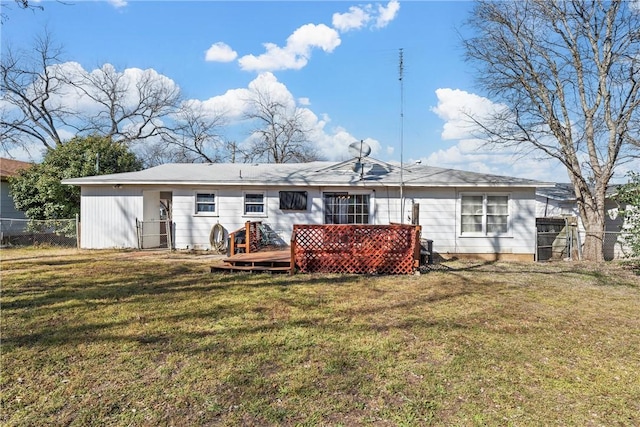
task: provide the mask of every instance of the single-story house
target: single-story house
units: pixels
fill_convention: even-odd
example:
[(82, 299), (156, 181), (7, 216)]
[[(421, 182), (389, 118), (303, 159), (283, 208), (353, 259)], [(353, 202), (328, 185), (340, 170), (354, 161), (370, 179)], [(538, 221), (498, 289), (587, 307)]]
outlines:
[(464, 257), (497, 259), (534, 260), (536, 240), (536, 188), (550, 184), (532, 180), (476, 173), (417, 164), (400, 166), (365, 157), (362, 162), (355, 159), (342, 162), (320, 162), (281, 164), (166, 164), (141, 171), (64, 180), (63, 184), (81, 186), (81, 248), (134, 248), (139, 245), (136, 223), (170, 218), (173, 227), (172, 242), (174, 248), (207, 250), (212, 247), (212, 229), (219, 223), (228, 233), (241, 228), (248, 221), (261, 221), (285, 242), (289, 242), (294, 224), (375, 224), (412, 223), (422, 225), (422, 239), (432, 240), (434, 252), (445, 258)]
[[(536, 190), (536, 215), (539, 219), (559, 219), (568, 220), (577, 225), (580, 241), (584, 243), (585, 228), (580, 215), (574, 190), (572, 184), (566, 183), (557, 183), (552, 186), (540, 187)], [(604, 259), (609, 260), (622, 258), (630, 251), (620, 234), (624, 227), (624, 219), (619, 213), (622, 207), (613, 199), (617, 189), (617, 185), (612, 185), (607, 188), (605, 204), (605, 212)]]
[(26, 221), (24, 213), (16, 209), (11, 193), (10, 194), (9, 178), (17, 175), (20, 171), (32, 167), (31, 163), (5, 158), (0, 158), (0, 218), (2, 222), (1, 232), (5, 235), (9, 235), (14, 232), (19, 232), (23, 231)]

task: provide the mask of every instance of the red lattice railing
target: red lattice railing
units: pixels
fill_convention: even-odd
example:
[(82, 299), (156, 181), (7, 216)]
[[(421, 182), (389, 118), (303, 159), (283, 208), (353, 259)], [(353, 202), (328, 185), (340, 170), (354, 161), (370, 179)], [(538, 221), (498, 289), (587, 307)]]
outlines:
[(398, 225), (294, 225), (291, 243), (292, 269), (296, 268), (301, 272), (343, 273), (354, 274), (412, 274), (419, 260), (420, 250), (420, 226), (396, 224)]

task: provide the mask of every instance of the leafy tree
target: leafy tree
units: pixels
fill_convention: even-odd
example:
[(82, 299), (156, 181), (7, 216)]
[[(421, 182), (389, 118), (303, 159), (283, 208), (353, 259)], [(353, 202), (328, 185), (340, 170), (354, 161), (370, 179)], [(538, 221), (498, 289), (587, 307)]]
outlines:
[(640, 140), (640, 10), (631, 2), (596, 0), (543, 0), (497, 1), (482, 0), (477, 3), (468, 22), (475, 35), (463, 41), (468, 60), (478, 66), (478, 81), (491, 98), (505, 105), (486, 117), (471, 117), (482, 130), (481, 135), (498, 146), (511, 146), (527, 153), (532, 152), (558, 160), (565, 166), (576, 195), (579, 212), (586, 229), (583, 253), (586, 260), (603, 260), (603, 239), (605, 227), (605, 198), (607, 186), (617, 166), (634, 155)]
[(623, 228), (623, 234), (625, 242), (631, 248), (631, 256), (640, 257), (640, 173), (636, 172), (629, 173), (630, 179), (628, 183), (620, 186), (616, 191), (615, 200), (624, 208), (620, 211), (625, 220)]
[(42, 162), (22, 171), (16, 176), (10, 179), (11, 192), (17, 209), (23, 211), (28, 218), (34, 220), (63, 219), (72, 218), (80, 212), (80, 188), (61, 184), (61, 180), (65, 179), (140, 170), (142, 165), (135, 155), (129, 151), (125, 145), (111, 142), (108, 138), (96, 136), (74, 138), (62, 145), (47, 151)]

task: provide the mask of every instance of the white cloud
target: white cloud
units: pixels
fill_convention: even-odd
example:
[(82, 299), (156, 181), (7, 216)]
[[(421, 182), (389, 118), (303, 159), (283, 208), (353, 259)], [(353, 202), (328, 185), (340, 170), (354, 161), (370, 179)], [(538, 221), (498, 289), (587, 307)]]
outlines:
[[(352, 158), (348, 149), (350, 144), (360, 140), (349, 133), (346, 129), (339, 127), (331, 129), (327, 129), (328, 122), (323, 120), (318, 120), (313, 116), (317, 120), (311, 124), (315, 124), (309, 136), (312, 143), (318, 150), (323, 158), (330, 161), (342, 161)], [(381, 152), (381, 145), (379, 141), (371, 138), (367, 138), (363, 140), (372, 148), (372, 157)]]
[(483, 141), (475, 139), (462, 139), (457, 144), (445, 149), (439, 150), (426, 157), (421, 158), (422, 164), (481, 173), (509, 176), (547, 181), (566, 182), (568, 178), (565, 170), (557, 161), (549, 159), (539, 159), (531, 157), (524, 157), (520, 154), (513, 151), (495, 151), (485, 147)]
[[(224, 114), (229, 124), (229, 129), (234, 128), (238, 133), (235, 138), (240, 142), (247, 138), (248, 128), (244, 122), (245, 116), (250, 106), (247, 102), (252, 92), (258, 90), (264, 93), (268, 93), (270, 97), (290, 107), (295, 107), (300, 110), (303, 120), (303, 127), (309, 130), (308, 136), (311, 144), (315, 147), (323, 158), (337, 161), (349, 159), (348, 147), (351, 143), (358, 140), (346, 130), (340, 127), (330, 128), (329, 124), (331, 120), (327, 114), (316, 115), (311, 109), (307, 108), (310, 103), (308, 98), (299, 98), (296, 104), (296, 99), (282, 82), (271, 72), (263, 72), (248, 84), (246, 88), (241, 88), (229, 90), (222, 95), (216, 96), (204, 101), (196, 100), (187, 101), (201, 111), (216, 115)], [(377, 140), (369, 138), (364, 140), (372, 147), (372, 155), (382, 152), (381, 145)], [(232, 139), (232, 135), (226, 135)]]
[(215, 117), (223, 115), (228, 119), (232, 121), (241, 119), (245, 112), (245, 108), (246, 100), (249, 96), (249, 91), (245, 88), (227, 90), (224, 94), (213, 97), (206, 100), (189, 100), (188, 103), (197, 110)]
[(371, 28), (378, 29), (386, 27), (391, 21), (395, 19), (400, 8), (400, 3), (396, 0), (391, 0), (386, 6), (378, 5), (376, 9), (371, 3), (363, 6), (351, 6), (348, 12), (342, 13), (334, 13), (332, 20), (332, 24), (334, 28), (341, 32), (346, 32), (352, 30), (359, 30), (367, 26), (372, 22)]
[(511, 176), (548, 181), (567, 181), (567, 175), (565, 170), (556, 160), (537, 158), (530, 153), (526, 154), (514, 148), (503, 147), (499, 150), (495, 150), (485, 145), (485, 141), (474, 137), (480, 133), (471, 117), (481, 120), (505, 109), (505, 105), (495, 103), (488, 99), (462, 90), (443, 88), (436, 90), (438, 105), (429, 109), (444, 121), (441, 139), (448, 141), (458, 141), (447, 149), (441, 149), (422, 159), (423, 163), (431, 165), (475, 172)]
[(287, 43), (285, 47), (280, 47), (273, 43), (265, 43), (264, 45), (266, 52), (258, 56), (252, 55), (245, 55), (239, 59), (239, 63), (242, 69), (248, 71), (271, 71), (289, 69), (301, 69), (308, 63), (313, 49), (318, 48), (326, 52), (331, 53), (341, 42), (339, 35), (337, 31), (323, 24), (306, 24), (295, 30), (287, 39)]
[(206, 51), (205, 56), (205, 60), (211, 62), (229, 62), (233, 61), (237, 58), (238, 54), (231, 47), (221, 41), (216, 43), (212, 44), (210, 48)]
[(376, 19), (375, 28), (383, 28), (387, 26), (396, 16), (400, 8), (400, 3), (396, 0), (391, 0), (386, 7), (382, 6), (378, 6), (378, 15)]
[(128, 4), (129, 3), (125, 0), (108, 0), (108, 3), (115, 7), (116, 8), (122, 8), (127, 6)]
[(332, 28), (324, 24), (305, 24), (298, 28), (287, 38), (286, 45), (283, 47), (271, 42), (264, 43), (265, 52), (259, 55), (249, 54), (240, 57), (238, 61), (241, 68), (246, 71), (255, 71), (260, 72), (293, 69), (297, 70), (306, 66), (314, 49), (320, 49), (327, 53), (331, 53), (342, 43), (338, 31), (343, 32), (362, 29), (373, 22), (371, 27), (375, 29), (386, 27), (397, 15), (401, 4), (396, 0), (392, 0), (385, 6), (380, 4), (376, 9), (370, 4), (363, 6), (352, 6), (346, 13), (335, 13), (332, 18)]
[[(86, 79), (103, 82), (103, 86), (111, 84), (117, 85), (118, 101), (124, 111), (131, 111), (139, 105), (141, 101), (138, 89), (141, 82), (166, 90), (166, 94), (173, 93), (180, 90), (173, 80), (150, 69), (128, 68), (122, 71), (118, 71), (110, 64), (104, 64), (101, 68), (87, 71), (78, 62), (66, 62), (51, 66), (48, 70), (52, 75), (64, 76), (48, 100), (48, 104), (51, 110), (58, 111), (80, 112), (83, 117), (93, 116), (96, 121), (103, 121), (102, 125), (107, 125), (105, 117), (109, 117), (106, 104), (108, 104), (107, 95), (95, 89), (95, 86), (86, 83)], [(65, 124), (56, 121), (57, 130), (62, 140), (70, 139), (77, 134), (77, 130), (87, 124), (71, 114), (65, 117)], [(132, 116), (126, 123), (120, 123), (123, 128), (132, 128), (142, 123)], [(16, 107), (6, 105), (1, 105), (9, 115), (14, 113), (10, 110)], [(25, 139), (24, 144), (29, 145), (31, 141)], [(73, 84), (64, 83), (68, 80), (76, 82)]]
[(472, 137), (476, 134), (478, 129), (471, 117), (481, 120), (496, 112), (506, 108), (504, 105), (494, 103), (488, 99), (459, 89), (441, 88), (436, 90), (436, 95), (438, 99), (438, 105), (429, 109), (433, 112), (445, 122), (441, 136), (445, 140), (468, 138)]
[[(242, 143), (247, 138), (250, 128), (244, 120), (250, 106), (248, 102), (253, 92), (258, 90), (269, 95), (275, 100), (288, 106), (297, 108), (301, 111), (305, 128), (310, 130), (308, 135), (310, 141), (324, 159), (337, 161), (349, 159), (348, 144), (361, 139), (355, 137), (342, 127), (330, 127), (331, 120), (327, 113), (316, 114), (309, 108), (311, 101), (306, 97), (294, 97), (287, 87), (271, 72), (263, 72), (250, 81), (246, 87), (227, 90), (225, 93), (205, 100), (191, 99), (184, 102), (199, 111), (217, 118), (222, 117), (225, 123), (225, 137)], [(105, 64), (101, 68), (87, 71), (77, 62), (67, 62), (56, 66), (56, 72), (62, 73), (69, 78), (87, 75), (99, 76), (107, 73), (116, 74), (120, 77), (123, 89), (127, 90), (124, 103), (125, 108), (139, 101), (135, 84), (146, 76), (152, 76), (154, 80), (162, 82), (168, 87), (177, 87), (173, 81), (152, 69), (144, 70), (136, 68), (129, 68), (119, 72), (110, 64)], [(93, 100), (81, 91), (68, 85), (59, 96), (54, 97), (51, 101), (72, 111), (81, 111), (97, 115), (104, 110), (103, 106)], [(40, 145), (34, 144), (28, 152), (17, 148), (8, 154), (24, 160), (39, 159)], [(370, 138), (364, 139), (371, 147), (373, 156), (383, 151), (380, 141)], [(75, 135), (72, 129), (63, 128), (60, 134), (69, 138)]]
[(341, 32), (345, 32), (351, 30), (358, 30), (364, 27), (371, 19), (370, 10), (371, 8), (369, 4), (363, 8), (354, 6), (350, 7), (348, 12), (344, 13), (334, 13), (332, 20), (332, 24), (334, 28)]

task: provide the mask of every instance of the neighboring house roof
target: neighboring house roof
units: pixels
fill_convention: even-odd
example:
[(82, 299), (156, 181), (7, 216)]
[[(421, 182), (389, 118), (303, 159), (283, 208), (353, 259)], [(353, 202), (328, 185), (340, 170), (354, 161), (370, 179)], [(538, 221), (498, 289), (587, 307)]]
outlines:
[[(548, 187), (539, 187), (536, 191), (536, 196), (547, 198), (552, 200), (568, 202), (576, 200), (574, 189), (572, 184), (568, 183), (555, 183), (555, 185)], [(616, 193), (619, 186), (617, 185), (611, 185), (607, 187), (606, 196), (610, 197)]]
[(33, 164), (26, 162), (4, 158), (0, 158), (0, 177), (2, 181), (6, 181), (8, 177), (11, 177), (17, 175), (19, 171), (29, 168)]
[(553, 186), (549, 187), (542, 187), (537, 189), (536, 194), (538, 196), (558, 201), (574, 201), (576, 199), (572, 184), (566, 183), (557, 183)]
[(166, 164), (147, 169), (142, 171), (63, 180), (63, 184), (80, 185), (156, 185), (160, 184), (205, 185), (243, 185), (306, 186), (310, 185), (343, 186), (399, 186), (401, 176), (406, 187), (449, 187), (453, 186), (462, 187), (492, 186), (505, 187), (536, 187), (554, 184), (525, 179), (476, 173), (415, 164), (406, 166), (401, 170), (400, 166), (382, 162), (368, 157), (359, 165), (355, 159), (343, 162), (323, 162), (272, 164), (217, 163), (189, 164)]

